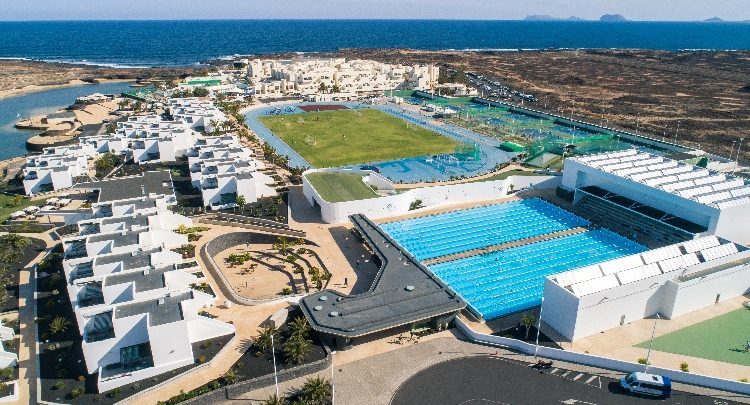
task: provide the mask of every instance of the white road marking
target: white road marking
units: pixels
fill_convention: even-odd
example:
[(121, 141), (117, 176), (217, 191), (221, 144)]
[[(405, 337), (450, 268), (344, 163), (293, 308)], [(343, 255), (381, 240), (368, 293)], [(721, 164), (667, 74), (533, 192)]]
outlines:
[(598, 377), (594, 375), (592, 376), (584, 382), (587, 384), (590, 384), (593, 380), (597, 378)]
[(582, 373), (580, 373), (574, 377), (573, 380), (574, 381), (578, 380), (580, 378), (585, 374)]

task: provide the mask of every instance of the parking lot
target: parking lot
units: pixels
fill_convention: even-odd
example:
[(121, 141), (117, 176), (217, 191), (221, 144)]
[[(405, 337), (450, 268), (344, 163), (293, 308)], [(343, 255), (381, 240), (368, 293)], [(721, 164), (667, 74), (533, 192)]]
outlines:
[(701, 404), (722, 405), (736, 403), (731, 401), (681, 392), (673, 391), (671, 398), (665, 400), (654, 398), (633, 396), (624, 392), (616, 379), (553, 367), (543, 372), (524, 363), (514, 360), (489, 356), (479, 356), (450, 360), (433, 366), (419, 372), (402, 384), (393, 397), (390, 405), (447, 404), (575, 404), (584, 405), (660, 403), (669, 404)]

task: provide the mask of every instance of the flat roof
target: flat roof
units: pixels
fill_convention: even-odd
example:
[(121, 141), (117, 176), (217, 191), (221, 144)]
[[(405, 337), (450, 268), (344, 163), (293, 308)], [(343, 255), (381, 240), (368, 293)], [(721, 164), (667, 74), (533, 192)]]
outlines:
[(111, 275), (106, 278), (104, 285), (109, 286), (128, 283), (134, 283), (136, 292), (140, 292), (153, 290), (166, 287), (164, 275), (168, 272), (176, 270), (174, 267), (162, 267), (157, 269), (150, 269), (146, 271), (137, 271)]
[(423, 320), (460, 311), (467, 305), (458, 295), (424, 266), (412, 257), (388, 235), (364, 215), (359, 214), (349, 217), (376, 255), (380, 258), (382, 264), (369, 291), (361, 294), (349, 296), (333, 290), (325, 290), (305, 297), (300, 300), (300, 307), (314, 330), (323, 333), (351, 338), (361, 336)]
[(182, 302), (193, 298), (192, 291), (170, 296), (165, 296), (160, 298), (118, 306), (115, 311), (115, 318), (118, 319), (143, 314), (148, 314), (149, 318), (149, 326), (157, 326), (169, 323), (179, 322), (184, 319), (181, 306)]
[(151, 194), (162, 195), (173, 195), (174, 193), (170, 171), (148, 171), (140, 175), (108, 179), (94, 182), (81, 183), (75, 186), (75, 188), (84, 189), (94, 189), (99, 190), (99, 195), (98, 202), (107, 202), (145, 197)]

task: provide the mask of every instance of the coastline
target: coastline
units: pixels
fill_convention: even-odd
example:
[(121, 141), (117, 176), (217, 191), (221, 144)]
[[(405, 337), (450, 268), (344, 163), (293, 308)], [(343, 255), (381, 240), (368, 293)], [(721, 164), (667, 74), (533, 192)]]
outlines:
[[(0, 90), (0, 100), (12, 97), (24, 95), (37, 92), (55, 89), (66, 88), (87, 85), (93, 85), (96, 83), (87, 82), (79, 79), (75, 79), (66, 83), (50, 85), (29, 85), (19, 88)], [(98, 83), (130, 82), (135, 82), (135, 79), (96, 79)]]

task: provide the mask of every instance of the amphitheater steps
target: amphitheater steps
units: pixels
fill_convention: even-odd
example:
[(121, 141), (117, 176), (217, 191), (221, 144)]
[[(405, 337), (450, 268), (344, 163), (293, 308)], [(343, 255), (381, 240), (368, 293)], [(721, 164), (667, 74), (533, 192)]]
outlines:
[(588, 227), (576, 227), (546, 234), (513, 241), (481, 248), (466, 251), (439, 257), (423, 261), (423, 264), (427, 266), (465, 258), (477, 255), (499, 251), (530, 244), (568, 236), (582, 233), (591, 229)]

